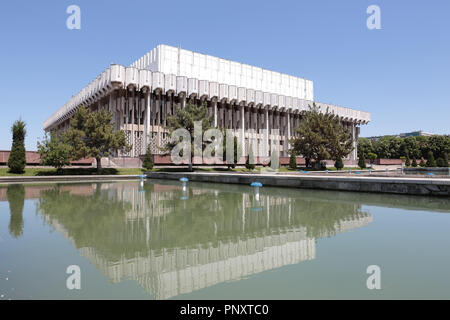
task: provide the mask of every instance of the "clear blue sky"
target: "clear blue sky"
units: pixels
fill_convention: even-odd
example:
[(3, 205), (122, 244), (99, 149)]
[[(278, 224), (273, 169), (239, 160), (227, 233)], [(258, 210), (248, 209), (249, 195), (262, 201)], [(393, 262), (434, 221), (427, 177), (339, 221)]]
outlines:
[[(60, 0), (30, 1), (2, 1), (0, 12), (0, 65), (1, 69), (0, 86), (0, 149), (9, 149), (11, 145), (10, 125), (20, 117), (27, 123), (26, 148), (35, 151), (37, 138), (43, 135), (42, 125), (43, 121), (100, 73), (111, 63), (128, 65), (160, 43), (173, 45), (314, 80), (315, 100), (371, 111), (372, 122), (362, 128), (362, 136), (389, 134), (421, 129), (436, 133), (450, 133), (450, 1), (373, 0), (261, 1), (140, 1)], [(381, 7), (381, 30), (368, 30), (366, 26), (366, 9), (372, 3)], [(67, 8), (72, 3), (81, 7), (81, 30), (66, 29)]]

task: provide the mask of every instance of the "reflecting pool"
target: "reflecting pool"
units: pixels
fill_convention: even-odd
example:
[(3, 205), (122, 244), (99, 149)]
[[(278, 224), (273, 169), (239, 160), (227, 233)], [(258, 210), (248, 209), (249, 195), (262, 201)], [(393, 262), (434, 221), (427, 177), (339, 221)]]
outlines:
[[(156, 180), (94, 183), (20, 184), (0, 186), (0, 299), (313, 299), (317, 298), (368, 299), (450, 298), (450, 199), (263, 187), (258, 189), (248, 186)], [(367, 268), (372, 265), (379, 266), (381, 290), (367, 288)], [(81, 289), (69, 290), (67, 267), (79, 265)]]

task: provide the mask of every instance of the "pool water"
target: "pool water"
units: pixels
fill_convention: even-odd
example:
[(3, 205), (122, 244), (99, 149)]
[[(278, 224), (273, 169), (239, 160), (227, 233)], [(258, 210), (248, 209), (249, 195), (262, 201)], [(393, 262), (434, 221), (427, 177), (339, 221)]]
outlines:
[[(0, 187), (0, 299), (318, 299), (369, 299), (450, 298), (450, 199), (282, 188), (213, 184), (157, 180), (117, 182), (11, 185)], [(68, 289), (68, 266), (78, 266), (80, 289)], [(369, 289), (367, 268), (374, 265), (380, 268), (377, 281), (382, 289)]]

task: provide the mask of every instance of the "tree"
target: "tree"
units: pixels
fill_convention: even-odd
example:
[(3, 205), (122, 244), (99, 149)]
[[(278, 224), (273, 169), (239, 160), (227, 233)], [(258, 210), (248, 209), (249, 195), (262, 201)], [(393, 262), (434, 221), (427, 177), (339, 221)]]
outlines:
[(369, 154), (374, 152), (374, 145), (373, 141), (368, 138), (359, 138), (358, 141), (358, 157), (360, 157), (362, 155), (364, 155), (367, 159)]
[(446, 152), (444, 155), (444, 167), (448, 167), (449, 166), (449, 162), (448, 155)]
[(23, 233), (24, 222), (23, 217), (23, 211), (25, 199), (25, 189), (23, 185), (19, 184), (12, 184), (7, 187), (6, 195), (9, 203), (10, 211), (10, 218), (9, 231), (11, 235), (15, 238), (20, 237)]
[[(206, 130), (211, 129), (212, 116), (209, 116), (206, 104), (197, 105), (189, 101), (183, 109), (177, 108), (176, 114), (168, 117), (167, 120), (168, 125), (167, 128), (171, 136), (176, 129), (185, 129), (189, 132), (191, 141), (191, 154), (189, 158), (189, 171), (192, 171), (194, 151), (199, 148), (203, 151), (206, 147), (206, 141), (202, 140), (201, 145), (194, 145), (194, 123), (198, 121), (201, 122), (202, 128), (202, 138)], [(162, 148), (165, 151), (172, 151), (179, 142), (180, 141), (170, 141), (166, 146)]]
[(405, 158), (405, 166), (408, 167), (411, 165), (409, 155), (407, 154)]
[(352, 142), (352, 135), (342, 125), (339, 120), (335, 115), (328, 112), (322, 113), (314, 104), (304, 114), (299, 126), (296, 130), (300, 136), (291, 139), (292, 148), (295, 153), (303, 155), (306, 161), (308, 167), (313, 159), (319, 166), (322, 160), (343, 158), (349, 154), (353, 149)]
[(445, 167), (445, 162), (443, 158), (439, 157), (436, 161), (437, 166), (440, 167)]
[(26, 134), (26, 128), (25, 130), (26, 123), (20, 120), (16, 120), (11, 128), (13, 139), (12, 146), (8, 161), (8, 165), (10, 173), (19, 173), (17, 174), (23, 173), (26, 165), (26, 154), (24, 142)]
[(151, 148), (150, 145), (147, 149), (143, 162), (142, 167), (148, 170), (152, 170), (154, 165), (152, 151), (151, 153)]
[(417, 167), (418, 166), (417, 162), (415, 158), (413, 158), (412, 165), (412, 167)]
[(37, 142), (37, 149), (40, 156), (41, 164), (55, 167), (57, 171), (61, 171), (62, 167), (70, 165), (71, 157), (73, 153), (73, 149), (69, 144), (64, 141), (63, 137), (59, 136), (54, 132), (51, 132), (49, 136), (46, 132), (43, 140)]
[(293, 170), (297, 169), (296, 155), (294, 151), (291, 151), (290, 154), (289, 168)]
[(430, 151), (428, 152), (427, 161), (427, 167), (436, 167), (437, 165), (432, 151)]
[(246, 161), (245, 166), (248, 170), (254, 170), (255, 168), (255, 161), (254, 157), (253, 148), (252, 144), (250, 144), (248, 152), (248, 156)]
[(340, 158), (336, 160), (334, 166), (337, 170), (341, 170), (344, 166), (343, 162), (341, 158)]
[(233, 136), (233, 162), (231, 163), (226, 163), (227, 159), (227, 145), (226, 132), (224, 129), (222, 132), (223, 138), (223, 142), (222, 147), (223, 145), (222, 154), (222, 161), (227, 164), (228, 169), (233, 168), (235, 168), (237, 163), (239, 159), (238, 153), (239, 148), (239, 144), (237, 136)]
[(363, 155), (359, 158), (358, 162), (358, 166), (362, 169), (366, 168), (366, 161), (364, 155)]
[(101, 158), (109, 156), (112, 151), (122, 150), (129, 151), (131, 147), (126, 142), (125, 133), (121, 130), (115, 131), (112, 121), (113, 114), (109, 111), (104, 109), (95, 112), (91, 112), (87, 107), (80, 106), (71, 121), (71, 126), (64, 134), (64, 140), (72, 147), (73, 153), (73, 160), (92, 157), (96, 159), (98, 172), (102, 170), (101, 163)]
[(401, 144), (401, 150), (400, 154), (405, 156), (407, 155), (414, 158), (415, 157), (420, 157), (420, 152), (419, 145), (415, 137), (409, 136), (405, 138), (404, 138)]
[(426, 167), (426, 164), (423, 158), (421, 158), (421, 160), (419, 164), (420, 167)]
[(368, 157), (367, 157), (369, 160), (371, 165), (373, 165), (374, 162), (377, 158), (378, 157), (377, 154), (373, 153), (368, 153)]

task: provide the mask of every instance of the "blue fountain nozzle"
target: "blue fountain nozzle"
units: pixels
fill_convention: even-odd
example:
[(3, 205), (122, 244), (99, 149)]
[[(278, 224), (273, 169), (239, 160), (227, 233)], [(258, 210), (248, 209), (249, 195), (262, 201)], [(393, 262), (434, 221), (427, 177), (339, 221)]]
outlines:
[(184, 177), (183, 177), (179, 179), (181, 182), (188, 182), (189, 181), (188, 178)]
[(142, 175), (138, 175), (138, 176), (140, 179), (144, 179), (148, 177), (147, 176), (143, 174)]
[(253, 187), (262, 187), (263, 186), (261, 182), (252, 182), (251, 185)]

